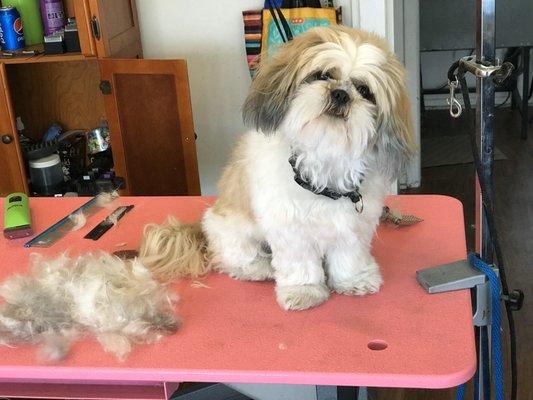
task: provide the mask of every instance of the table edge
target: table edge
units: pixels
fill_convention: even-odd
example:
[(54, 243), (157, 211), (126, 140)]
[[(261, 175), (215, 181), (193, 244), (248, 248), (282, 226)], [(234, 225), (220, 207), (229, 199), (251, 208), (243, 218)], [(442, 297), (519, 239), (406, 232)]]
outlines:
[(477, 363), (474, 357), (466, 369), (448, 374), (438, 375), (373, 374), (357, 373), (290, 372), (280, 371), (241, 371), (179, 370), (175, 369), (161, 370), (154, 369), (116, 368), (62, 367), (49, 368), (51, 366), (27, 367), (0, 367), (0, 380), (26, 381), (37, 380), (44, 383), (53, 381), (57, 383), (59, 375), (61, 382), (77, 382), (81, 381), (88, 384), (92, 382), (115, 381), (134, 383), (169, 382), (204, 382), (237, 383), (292, 384), (349, 386), (360, 386), (437, 389), (455, 387), (470, 380), (476, 371)]

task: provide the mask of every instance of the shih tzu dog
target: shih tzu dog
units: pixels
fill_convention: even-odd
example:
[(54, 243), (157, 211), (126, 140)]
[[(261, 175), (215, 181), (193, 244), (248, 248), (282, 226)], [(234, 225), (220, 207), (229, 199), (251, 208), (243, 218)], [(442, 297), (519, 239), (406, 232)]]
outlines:
[(385, 194), (414, 149), (408, 95), (406, 90), (404, 69), (382, 39), (372, 33), (340, 27), (314, 28), (286, 44), (271, 58), (264, 57), (243, 108), (244, 123), (251, 129), (238, 142), (219, 183), (219, 199), (205, 213), (201, 224), (186, 225), (172, 219), (165, 226), (147, 225), (140, 251), (140, 258), (158, 278), (171, 280), (185, 275), (199, 275), (213, 268), (241, 280), (275, 280), (277, 300), (286, 310), (303, 310), (320, 304), (328, 298), (331, 291), (349, 295), (362, 295), (377, 292), (382, 282), (379, 268), (371, 253), (371, 241), (381, 213)]

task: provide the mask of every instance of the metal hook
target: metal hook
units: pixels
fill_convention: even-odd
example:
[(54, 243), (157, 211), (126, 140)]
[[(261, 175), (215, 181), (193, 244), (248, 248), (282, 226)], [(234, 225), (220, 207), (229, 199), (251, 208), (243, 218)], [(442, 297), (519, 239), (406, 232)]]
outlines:
[(462, 107), (458, 100), (455, 97), (455, 90), (458, 88), (459, 84), (457, 77), (455, 81), (450, 81), (448, 82), (448, 86), (450, 91), (450, 95), (449, 99), (446, 100), (448, 105), (449, 105), (449, 109), (450, 115), (454, 118), (458, 118), (462, 113)]

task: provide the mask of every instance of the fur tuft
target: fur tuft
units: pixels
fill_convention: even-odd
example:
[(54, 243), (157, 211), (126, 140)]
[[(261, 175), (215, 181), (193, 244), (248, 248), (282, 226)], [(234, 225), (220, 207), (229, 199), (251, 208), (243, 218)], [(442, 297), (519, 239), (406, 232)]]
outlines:
[(185, 224), (170, 216), (164, 225), (150, 224), (145, 227), (139, 252), (139, 256), (142, 261), (150, 270), (155, 278), (161, 281), (166, 282), (187, 276), (196, 277), (207, 273), (210, 268), (207, 258), (207, 243), (199, 223)]
[(82, 210), (70, 215), (69, 218), (72, 221), (74, 225), (71, 230), (74, 231), (80, 230), (82, 228), (86, 225), (87, 219)]
[(97, 205), (98, 207), (111, 208), (111, 204), (115, 199), (119, 197), (119, 194), (117, 190), (112, 191), (100, 193), (96, 198)]
[(101, 343), (105, 350), (112, 353), (122, 361), (136, 343), (154, 343), (163, 336), (175, 333), (178, 327), (178, 321), (174, 314), (173, 305), (177, 299), (175, 295), (153, 279), (147, 269), (136, 259), (125, 261), (106, 253), (84, 255), (72, 259), (64, 255), (52, 260), (47, 260), (38, 255), (33, 255), (31, 273), (26, 276), (14, 276), (0, 286), (0, 295), (6, 300), (0, 307), (0, 344), (8, 346), (20, 343), (41, 344), (40, 359), (49, 362), (58, 361), (66, 356), (73, 341), (85, 334), (91, 334)]

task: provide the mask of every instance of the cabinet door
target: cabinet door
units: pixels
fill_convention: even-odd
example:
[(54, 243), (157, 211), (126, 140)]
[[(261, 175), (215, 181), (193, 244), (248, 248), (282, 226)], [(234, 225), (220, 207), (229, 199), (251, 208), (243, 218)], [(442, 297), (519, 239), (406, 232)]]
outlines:
[(135, 0), (88, 0), (90, 8), (92, 31), (95, 41), (98, 57), (103, 58), (142, 58), (142, 51), (138, 21), (136, 4)]
[(111, 144), (117, 175), (125, 178), (126, 182), (125, 194), (134, 195), (200, 195), (195, 141), (186, 62), (182, 60), (125, 60), (103, 59), (100, 63), (106, 113), (109, 123)]
[(5, 64), (0, 63), (0, 134), (1, 138), (0, 143), (0, 195), (4, 196), (10, 193), (19, 191), (28, 193), (27, 183), (25, 176), (24, 165), (17, 134), (14, 124), (14, 118), (10, 101), (9, 89), (7, 84)]
[(89, 0), (71, 0), (71, 4), (70, 8), (73, 8), (78, 28), (78, 32), (80, 43), (81, 51), (83, 55), (92, 57), (97, 55), (96, 43), (91, 26), (93, 17), (90, 7)]

